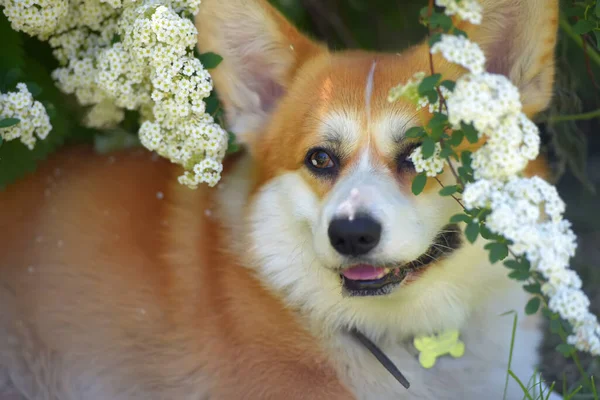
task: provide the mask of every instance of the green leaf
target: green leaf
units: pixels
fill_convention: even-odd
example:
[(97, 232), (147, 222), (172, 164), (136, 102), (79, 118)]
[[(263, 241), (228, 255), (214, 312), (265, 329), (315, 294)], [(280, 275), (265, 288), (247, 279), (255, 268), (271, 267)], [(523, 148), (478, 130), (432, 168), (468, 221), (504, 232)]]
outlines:
[(596, 0), (595, 14), (599, 19), (600, 17), (600, 1)]
[(461, 162), (463, 167), (470, 171), (471, 169), (472, 157), (472, 153), (469, 151), (463, 151), (461, 154)]
[(441, 40), (441, 33), (436, 33), (432, 35), (431, 36), (428, 41), (429, 46), (432, 47), (433, 45)]
[(17, 118), (5, 118), (1, 120), (0, 121), (0, 128), (6, 128), (11, 127), (19, 123), (21, 121)]
[(458, 192), (458, 186), (454, 185), (452, 186), (446, 186), (439, 191), (439, 194), (442, 196), (449, 196), (454, 194)]
[(435, 151), (435, 142), (429, 137), (425, 137), (422, 143), (422, 154), (424, 159), (428, 159), (428, 158), (432, 157)]
[(561, 329), (561, 325), (559, 320), (557, 319), (551, 319), (550, 322), (550, 329), (551, 333), (557, 334), (559, 333)]
[(241, 146), (236, 142), (236, 137), (233, 133), (228, 131), (228, 145), (227, 154), (232, 154), (237, 152), (241, 150)]
[(460, 145), (463, 140), (464, 136), (464, 133), (460, 130), (455, 130), (457, 131), (453, 131), (451, 138), (448, 142), (450, 145), (455, 147), (459, 145)]
[(438, 93), (436, 90), (433, 89), (425, 93), (425, 97), (426, 95), (428, 102), (431, 104), (436, 104), (439, 98)]
[(461, 127), (464, 134), (467, 139), (470, 143), (477, 143), (478, 139), (478, 133), (476, 129), (470, 124), (461, 123)]
[(532, 315), (536, 313), (538, 311), (541, 304), (541, 301), (539, 297), (534, 297), (529, 300), (527, 304), (526, 303), (525, 311), (527, 315)]
[(461, 222), (470, 223), (472, 220), (472, 218), (466, 214), (462, 213), (461, 214), (457, 214), (451, 217), (450, 220), (451, 223), (457, 223)]
[(418, 195), (422, 192), (427, 182), (427, 177), (425, 173), (421, 173), (417, 175), (416, 175), (412, 183), (412, 190), (413, 194)]
[[(600, 30), (596, 30), (592, 33), (594, 33), (596, 40), (596, 47), (599, 51), (600, 49)], [(600, 1), (597, 3), (600, 4)]]
[(467, 226), (465, 230), (465, 235), (467, 239), (470, 243), (474, 243), (476, 240), (479, 234), (479, 228), (480, 230), (479, 222), (470, 222)]
[(455, 155), (454, 151), (453, 150), (450, 146), (445, 145), (445, 142), (440, 153), (440, 158), (444, 158), (444, 159), (449, 157)]
[(436, 13), (432, 14), (429, 20), (430, 25), (432, 28), (436, 28), (441, 27), (444, 31), (448, 31), (452, 26), (452, 19), (448, 16), (442, 13)]
[(431, 128), (445, 127), (449, 124), (447, 115), (444, 114), (439, 112), (434, 112), (434, 114), (427, 125)]
[(494, 264), (499, 261), (505, 259), (508, 255), (508, 246), (504, 243), (496, 242), (492, 242), (494, 243), (489, 243), (484, 246), (485, 249), (489, 250), (489, 259), (492, 264)]
[(555, 349), (565, 357), (568, 358), (573, 354), (575, 349), (572, 345), (565, 343), (560, 343)]
[(208, 97), (204, 99), (204, 101), (206, 105), (206, 110), (205, 108), (206, 113), (213, 115), (218, 109), (220, 105), (220, 104), (219, 100), (214, 91), (208, 96)]
[(589, 20), (581, 19), (575, 23), (572, 28), (573, 32), (576, 34), (580, 35), (585, 34), (593, 30), (598, 25), (594, 22)]
[(205, 69), (211, 69), (215, 68), (220, 64), (223, 59), (221, 56), (215, 53), (211, 52), (207, 52), (199, 55), (198, 58), (201, 62)]
[(428, 91), (434, 90), (441, 78), (441, 74), (433, 74), (433, 75), (425, 77), (420, 84), (418, 88), (418, 92), (420, 96), (425, 96)]
[(492, 232), (491, 232), (487, 226), (483, 225), (480, 228), (480, 232), (481, 236), (485, 239), (491, 239), (498, 235), (496, 235)]
[(464, 31), (455, 27), (454, 27), (453, 31), (455, 35), (459, 36), (468, 37), (467, 33)]
[(416, 126), (418, 127), (413, 127), (408, 129), (405, 133), (405, 137), (410, 138), (420, 138), (426, 135), (426, 133), (423, 127), (421, 126)]
[(445, 80), (441, 82), (440, 85), (445, 87), (449, 90), (453, 92), (456, 84), (454, 81), (449, 80)]
[(507, 268), (517, 270), (524, 270), (523, 264), (517, 260), (513, 259), (510, 259), (505, 261), (504, 260), (504, 264)]
[(536, 283), (525, 285), (524, 286), (524, 290), (529, 293), (534, 294), (542, 294), (540, 284), (536, 282)]
[(514, 270), (516, 271), (512, 271), (508, 276), (510, 278), (519, 281), (525, 281), (529, 279), (530, 277), (530, 273), (525, 271)]
[(430, 127), (432, 139), (435, 141), (439, 141), (444, 133), (444, 130), (448, 124), (448, 119), (446, 115), (442, 113), (435, 112), (428, 124), (429, 129)]

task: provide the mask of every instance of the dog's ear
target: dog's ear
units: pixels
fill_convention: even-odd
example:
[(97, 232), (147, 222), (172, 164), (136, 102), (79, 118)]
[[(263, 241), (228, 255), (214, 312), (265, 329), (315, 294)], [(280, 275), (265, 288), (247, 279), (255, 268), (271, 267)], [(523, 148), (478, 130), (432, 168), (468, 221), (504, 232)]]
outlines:
[(243, 143), (251, 142), (253, 134), (260, 133), (277, 103), (286, 90), (299, 66), (305, 61), (324, 49), (304, 36), (265, 0), (203, 0), (195, 22), (199, 32), (198, 43), (199, 52), (215, 52), (224, 58), (216, 69), (210, 71), (213, 78), (215, 88), (224, 106), (228, 128), (235, 133), (239, 141)]
[(480, 0), (483, 10), (483, 20), (479, 26), (463, 25), (470, 39), (478, 43), (485, 53), (487, 60), (486, 68), (489, 72), (502, 74), (506, 76), (519, 88), (525, 114), (531, 116), (545, 109), (549, 104), (552, 97), (555, 68), (555, 48), (557, 37), (559, 10), (558, 0)]

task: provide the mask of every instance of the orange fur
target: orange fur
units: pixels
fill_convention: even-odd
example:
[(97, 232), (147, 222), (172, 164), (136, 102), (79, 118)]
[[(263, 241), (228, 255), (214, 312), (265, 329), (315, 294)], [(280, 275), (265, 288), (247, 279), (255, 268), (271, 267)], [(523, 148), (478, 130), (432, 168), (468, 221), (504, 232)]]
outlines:
[[(217, 218), (205, 215), (205, 210), (213, 210), (215, 189), (192, 191), (177, 184), (175, 168), (163, 160), (153, 161), (148, 153), (140, 151), (118, 153), (110, 156), (100, 156), (85, 148), (73, 148), (51, 158), (33, 175), (12, 186), (1, 196), (0, 227), (2, 288), (10, 297), (1, 307), (18, 307), (23, 314), (11, 322), (12, 327), (25, 321), (29, 335), (38, 337), (51, 349), (66, 354), (87, 351), (81, 347), (88, 340), (100, 349), (113, 342), (116, 351), (127, 351), (139, 355), (154, 353), (154, 357), (123, 371), (123, 375), (145, 376), (157, 385), (176, 385), (180, 376), (192, 375), (200, 367), (210, 376), (211, 398), (220, 399), (292, 398), (347, 399), (352, 397), (340, 383), (315, 342), (300, 326), (295, 316), (264, 288), (249, 270), (240, 267), (239, 257), (222, 251), (228, 247), (221, 233), (222, 227)], [(65, 326), (65, 321), (82, 321), (82, 325)]]

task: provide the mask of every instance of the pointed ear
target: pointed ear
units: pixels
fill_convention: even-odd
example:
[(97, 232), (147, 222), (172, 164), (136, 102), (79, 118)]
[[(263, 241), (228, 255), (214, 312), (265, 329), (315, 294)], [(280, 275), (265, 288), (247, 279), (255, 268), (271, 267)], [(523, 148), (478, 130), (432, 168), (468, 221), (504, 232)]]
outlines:
[(276, 10), (265, 0), (203, 0), (195, 22), (199, 32), (198, 45), (200, 52), (215, 52), (224, 58), (216, 69), (210, 71), (213, 78), (215, 88), (224, 106), (228, 128), (235, 133), (239, 141), (246, 144), (252, 141), (252, 136), (263, 129), (274, 107), (280, 98), (286, 91), (296, 71), (302, 63), (324, 49), (301, 34)]
[(525, 113), (530, 117), (546, 108), (549, 104), (552, 97), (555, 68), (555, 48), (557, 37), (559, 9), (558, 0), (479, 0), (484, 10), (481, 26), (464, 25), (463, 29), (467, 31), (470, 39), (478, 43), (486, 54), (488, 72), (506, 75), (519, 89)]

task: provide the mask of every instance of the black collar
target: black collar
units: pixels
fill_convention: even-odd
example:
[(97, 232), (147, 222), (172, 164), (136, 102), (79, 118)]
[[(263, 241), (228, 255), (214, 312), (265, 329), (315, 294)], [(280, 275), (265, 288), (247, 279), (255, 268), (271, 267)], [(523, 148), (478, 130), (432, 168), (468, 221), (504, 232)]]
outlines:
[(410, 383), (408, 381), (399, 370), (391, 360), (369, 339), (362, 333), (355, 328), (350, 330), (351, 334), (363, 344), (390, 373), (399, 383), (407, 389), (410, 387)]

